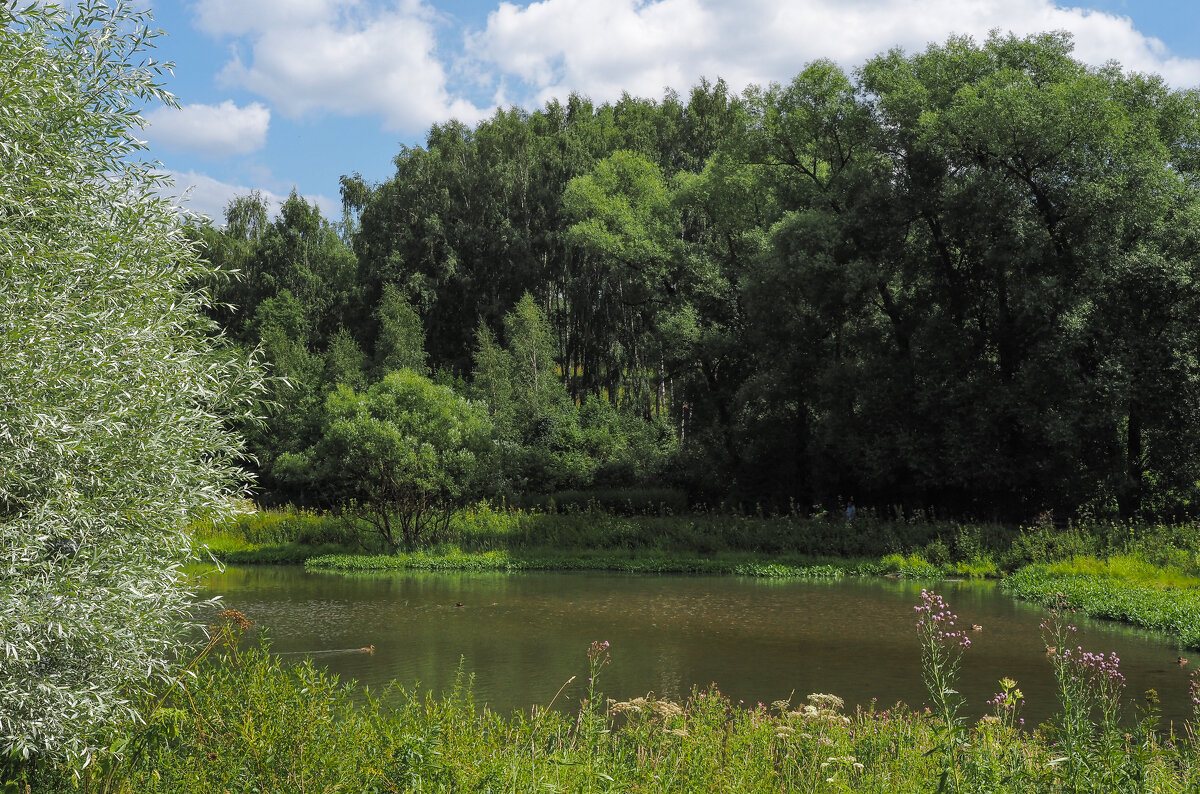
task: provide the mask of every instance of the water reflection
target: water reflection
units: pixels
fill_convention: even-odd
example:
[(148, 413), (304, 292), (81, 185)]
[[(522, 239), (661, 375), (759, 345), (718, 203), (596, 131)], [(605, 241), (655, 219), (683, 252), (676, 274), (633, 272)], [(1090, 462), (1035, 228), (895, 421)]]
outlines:
[[(277, 652), (308, 653), (331, 670), (377, 688), (392, 680), (440, 692), (452, 685), (459, 670), (472, 676), (476, 701), (503, 712), (549, 702), (568, 678), (579, 676), (558, 701), (576, 701), (586, 691), (584, 650), (593, 639), (610, 640), (613, 660), (600, 684), (607, 695), (622, 698), (653, 693), (670, 698), (684, 698), (693, 686), (714, 683), (737, 701), (770, 703), (794, 693), (798, 702), (811, 692), (833, 692), (852, 705), (924, 704), (913, 610), (921, 584), (900, 580), (781, 581), (727, 577), (641, 576), (594, 573), (484, 574), (472, 573), (416, 573), (349, 577), (285, 567), (232, 568), (205, 576), (206, 588), (265, 627)], [(962, 690), (974, 715), (983, 714), (1001, 676), (1016, 678), (1027, 697), (1026, 718), (1035, 722), (1047, 719), (1056, 707), (1051, 670), (1039, 628), (1043, 610), (999, 594), (992, 583), (938, 583), (964, 625), (981, 624), (962, 663)], [(1165, 718), (1179, 723), (1190, 713), (1186, 671), (1176, 666), (1177, 649), (1153, 635), (1117, 625), (1080, 619), (1080, 643), (1087, 649), (1118, 652), (1133, 701), (1149, 687), (1160, 692)], [(357, 651), (374, 644), (373, 656)]]

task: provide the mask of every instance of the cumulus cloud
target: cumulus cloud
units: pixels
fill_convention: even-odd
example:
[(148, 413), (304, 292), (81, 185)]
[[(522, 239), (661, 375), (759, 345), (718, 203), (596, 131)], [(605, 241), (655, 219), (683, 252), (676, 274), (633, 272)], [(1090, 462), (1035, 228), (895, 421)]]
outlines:
[(538, 103), (576, 90), (597, 100), (615, 99), (623, 89), (640, 96), (659, 97), (666, 86), (685, 91), (702, 77), (723, 77), (734, 87), (788, 80), (814, 58), (831, 58), (849, 69), (897, 45), (913, 52), (956, 33), (984, 39), (993, 28), (1019, 35), (1061, 29), (1074, 34), (1077, 58), (1097, 65), (1117, 59), (1126, 69), (1160, 73), (1175, 87), (1200, 85), (1200, 60), (1174, 57), (1160, 41), (1138, 32), (1128, 17), (1075, 8), (1061, 8), (1050, 0), (607, 0), (543, 0), (524, 6), (502, 1), (489, 15), (484, 29), (467, 36), (467, 48), (481, 72), (498, 74), (497, 97), (523, 93)]
[(487, 112), (465, 99), (453, 97), (447, 88), (447, 71), (437, 52), (436, 13), (420, 0), (407, 0), (385, 7), (355, 0), (266, 0), (245, 6), (238, 0), (205, 0), (197, 5), (196, 25), (213, 34), (239, 37), (220, 78), (225, 84), (244, 88), (265, 98), (280, 112), (291, 118), (329, 111), (349, 115), (378, 115), (391, 130), (407, 133), (421, 132), (434, 122), (453, 117), (473, 123)]
[(319, 23), (359, 5), (358, 0), (250, 0), (203, 0), (193, 5), (196, 27), (205, 32), (213, 34), (243, 35), (268, 29), (283, 22), (295, 26)]
[[(271, 191), (239, 184), (223, 182), (207, 175), (193, 171), (171, 173), (174, 187), (163, 190), (162, 194), (178, 206), (192, 213), (206, 216), (218, 224), (223, 224), (225, 206), (235, 197), (246, 195), (257, 189), (268, 202), (273, 213), (288, 197)], [(341, 218), (341, 202), (322, 195), (304, 195), (309, 204), (316, 203), (325, 218)]]
[(270, 121), (270, 109), (256, 102), (240, 109), (233, 101), (227, 100), (218, 105), (192, 104), (176, 109), (163, 107), (147, 113), (144, 117), (149, 124), (145, 134), (153, 143), (169, 148), (195, 151), (214, 157), (251, 153), (262, 148), (265, 144)]

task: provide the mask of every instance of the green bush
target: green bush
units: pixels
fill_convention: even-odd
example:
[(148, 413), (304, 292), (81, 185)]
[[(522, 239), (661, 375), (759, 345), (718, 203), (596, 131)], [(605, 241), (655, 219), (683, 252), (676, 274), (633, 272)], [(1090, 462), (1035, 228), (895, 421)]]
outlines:
[(170, 675), (195, 604), (181, 566), (197, 557), (185, 525), (204, 516), (232, 514), (245, 485), (243, 444), (229, 429), (248, 420), (263, 381), (252, 356), (223, 342), (209, 318), (214, 267), (200, 258), (176, 206), (164, 196), (164, 173), (145, 156), (143, 107), (178, 107), (163, 85), (170, 67), (151, 52), (161, 31), (126, 1), (4, 3), (0, 10), (0, 366), (0, 759), (88, 761), (100, 751), (89, 736), (96, 728), (132, 715), (132, 698), (152, 682)]
[(887, 572), (899, 574), (913, 578), (940, 578), (942, 574), (942, 569), (916, 554), (907, 555), (897, 554), (891, 554), (883, 557), (881, 563)]
[(290, 508), (281, 510), (264, 510), (241, 516), (226, 530), (238, 533), (247, 542), (254, 545), (297, 544), (314, 545), (331, 544), (354, 546), (362, 536), (362, 529), (354, 519)]
[(1093, 556), (1099, 553), (1103, 543), (1099, 533), (1085, 531), (1077, 527), (1058, 529), (1051, 524), (1038, 527), (1022, 529), (1013, 540), (1004, 561), (1006, 568), (1015, 569), (1023, 565), (1045, 563), (1080, 556)]
[(685, 492), (666, 488), (624, 488), (558, 491), (543, 497), (535, 497), (524, 503), (532, 507), (561, 512), (600, 511), (616, 515), (680, 515), (687, 512), (687, 498)]

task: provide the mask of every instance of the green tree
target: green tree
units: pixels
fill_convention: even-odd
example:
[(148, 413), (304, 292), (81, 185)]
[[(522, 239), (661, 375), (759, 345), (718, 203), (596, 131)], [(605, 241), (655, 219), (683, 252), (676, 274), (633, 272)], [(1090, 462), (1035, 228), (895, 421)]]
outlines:
[(512, 355), (500, 345), (494, 334), (481, 318), (476, 331), (476, 347), (472, 383), (478, 394), (489, 407), (498, 436), (511, 437), (515, 431), (513, 425), (515, 408), (512, 382), (514, 367)]
[(369, 521), (389, 547), (413, 549), (445, 530), (453, 510), (472, 497), (490, 450), (491, 427), (484, 406), (461, 398), (448, 387), (437, 385), (409, 369), (391, 373), (364, 393), (342, 385), (328, 396), (323, 436), (313, 456), (325, 470), (320, 475), (329, 499)]
[(340, 329), (332, 337), (325, 353), (324, 380), (327, 385), (332, 387), (338, 384), (344, 384), (356, 390), (364, 390), (367, 385), (366, 372), (367, 358), (353, 337), (344, 329)]
[(174, 207), (157, 196), (162, 177), (138, 158), (139, 106), (175, 100), (160, 86), (165, 67), (146, 56), (155, 35), (127, 3), (90, 0), (66, 7), (33, 4), (21, 12), (11, 3), (0, 8), (0, 68), (5, 76), (0, 101), (0, 752), (18, 758), (95, 759), (97, 728), (133, 717), (137, 692), (168, 675), (184, 642), (195, 600), (181, 565), (195, 556), (186, 527), (190, 521), (231, 511), (229, 497), (242, 483), (239, 441), (225, 429), (231, 411), (243, 411), (262, 379), (252, 366), (213, 342), (207, 295), (196, 287), (211, 275), (189, 244)]
[(624, 402), (649, 415), (653, 396), (661, 387), (663, 358), (657, 321), (673, 310), (680, 277), (678, 270), (680, 219), (671, 188), (658, 167), (642, 155), (622, 150), (599, 162), (590, 173), (574, 178), (564, 191), (562, 204), (574, 223), (567, 229), (566, 238), (586, 253), (569, 293), (575, 304), (599, 318), (587, 338), (591, 348), (583, 354), (583, 378), (589, 392), (598, 393), (602, 387), (613, 404)]
[(554, 355), (555, 349), (553, 337), (544, 314), (531, 295), (527, 293), (505, 317), (505, 334), (512, 363), (511, 380), (514, 409), (514, 419), (518, 431), (527, 444), (546, 443), (552, 434), (557, 421), (566, 409), (568, 400)]
[(375, 314), (379, 329), (375, 345), (376, 368), (381, 374), (406, 368), (423, 375), (428, 374), (426, 363), (425, 335), (420, 318), (411, 305), (394, 285), (386, 284)]

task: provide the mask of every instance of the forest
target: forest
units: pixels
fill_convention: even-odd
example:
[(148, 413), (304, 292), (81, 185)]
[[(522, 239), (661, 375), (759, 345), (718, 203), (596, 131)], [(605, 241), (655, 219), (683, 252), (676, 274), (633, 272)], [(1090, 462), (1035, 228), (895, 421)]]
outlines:
[(1200, 292), (1194, 275), (1200, 246), (1200, 94), (1173, 89), (1160, 78), (1076, 61), (1067, 33), (1029, 37), (954, 38), (918, 53), (886, 52), (851, 73), (828, 61), (813, 62), (789, 83), (733, 92), (723, 81), (700, 81), (690, 93), (596, 105), (581, 95), (534, 110), (504, 109), (473, 127), (452, 120), (432, 127), (423, 147), (401, 147), (391, 179), (372, 185), (355, 173), (341, 178), (343, 217), (331, 220), (294, 193), (276, 212), (258, 193), (232, 200), (222, 222), (190, 230), (219, 272), (213, 318), (234, 343), (260, 349), (272, 372), (267, 422), (247, 427), (263, 502), (324, 506), (378, 497), (363, 490), (375, 432), (391, 420), (377, 409), (402, 372), (424, 410), (457, 420), (440, 426), (471, 459), (447, 463), (427, 489), (449, 496), (525, 497), (589, 489), (671, 488), (691, 504), (773, 514), (840, 509), (849, 499), (887, 515), (926, 515), (977, 520), (1182, 519), (1194, 515), (1200, 469)]

